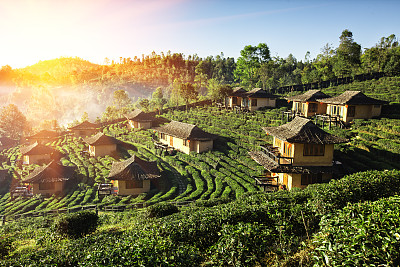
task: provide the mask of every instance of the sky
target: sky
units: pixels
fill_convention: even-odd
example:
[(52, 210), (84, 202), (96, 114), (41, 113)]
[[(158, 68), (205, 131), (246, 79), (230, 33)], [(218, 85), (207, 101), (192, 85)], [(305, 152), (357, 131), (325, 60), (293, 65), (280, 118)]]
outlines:
[(396, 0), (250, 0), (243, 1), (237, 0), (0, 0), (0, 66), (9, 65), (13, 68), (21, 68), (45, 60), (63, 57), (79, 57), (97, 64), (104, 64), (106, 58), (117, 60), (121, 57), (128, 58), (141, 57), (155, 51), (158, 55), (162, 52), (182, 53), (186, 56), (196, 54), (200, 57), (215, 56), (223, 53), (224, 57), (240, 57), (240, 51), (247, 45), (267, 44), (273, 56), (286, 57), (291, 53), (299, 60), (303, 60), (308, 50), (314, 59), (327, 43), (336, 48), (339, 44), (339, 36), (344, 29), (349, 29), (353, 34), (354, 41), (358, 43), (364, 48), (370, 48), (379, 42), (380, 38), (394, 34), (400, 37), (400, 1)]

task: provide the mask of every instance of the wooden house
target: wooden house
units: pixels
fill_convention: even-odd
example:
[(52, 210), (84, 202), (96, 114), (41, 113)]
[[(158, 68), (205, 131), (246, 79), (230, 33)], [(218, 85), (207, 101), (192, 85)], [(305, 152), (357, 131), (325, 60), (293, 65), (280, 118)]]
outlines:
[(293, 101), (292, 108), (292, 112), (300, 115), (305, 117), (309, 117), (313, 116), (317, 114), (326, 114), (327, 104), (317, 101), (317, 99), (323, 99), (330, 98), (330, 96), (324, 93), (319, 90), (310, 90), (302, 94), (285, 98), (289, 101), (288, 102)]
[(275, 184), (282, 186), (288, 189), (295, 187), (303, 188), (310, 184), (323, 182), (331, 179), (333, 174), (338, 172), (341, 169), (333, 162), (334, 144), (347, 142), (347, 140), (330, 134), (321, 129), (310, 120), (306, 118), (296, 117), (290, 122), (278, 127), (264, 127), (263, 130), (268, 134), (274, 137), (272, 147), (263, 147), (263, 151), (255, 151), (249, 152), (250, 156), (267, 170), (266, 176), (274, 180)]
[(4, 137), (0, 137), (0, 151), (5, 150), (3, 149), (8, 149), (17, 145), (18, 145), (18, 141), (10, 138), (8, 137), (2, 136)]
[(243, 98), (245, 93), (247, 93), (247, 91), (241, 87), (237, 87), (235, 88), (234, 88), (232, 93), (227, 97), (226, 98), (226, 104), (225, 102), (226, 107), (233, 109), (234, 108), (237, 106), (241, 107)]
[(97, 134), (90, 137), (85, 138), (84, 141), (85, 142), (89, 145), (89, 154), (94, 157), (102, 157), (102, 156), (114, 154), (117, 150), (117, 145), (121, 143), (121, 142), (113, 137), (105, 135), (101, 132), (97, 133)]
[(188, 154), (193, 151), (199, 153), (213, 149), (213, 142), (217, 137), (217, 136), (203, 131), (195, 125), (176, 121), (171, 121), (171, 122), (155, 129), (159, 134), (159, 138), (160, 142), (180, 151), (184, 153)]
[(241, 106), (246, 109), (250, 111), (254, 111), (259, 109), (263, 107), (275, 107), (276, 105), (276, 100), (277, 96), (274, 95), (267, 92), (267, 91), (260, 88), (255, 88), (245, 93), (242, 98), (242, 102)]
[(336, 116), (340, 118), (343, 122), (347, 124), (354, 119), (368, 119), (380, 116), (381, 114), (382, 105), (387, 104), (387, 102), (371, 98), (359, 91), (346, 91), (340, 95), (330, 98), (318, 99), (318, 101), (322, 103), (327, 104), (327, 114), (331, 116)]
[(146, 113), (139, 109), (137, 109), (132, 112), (128, 114), (125, 115), (128, 121), (129, 125), (131, 129), (148, 129), (152, 127), (153, 122), (155, 119), (154, 115), (150, 114), (151, 113)]
[(33, 164), (37, 164), (41, 165), (41, 164), (50, 162), (54, 156), (55, 158), (56, 154), (58, 154), (56, 150), (49, 146), (47, 146), (40, 144), (36, 142), (36, 143), (23, 147), (20, 148), (22, 163), (26, 165)]
[(58, 138), (59, 136), (58, 132), (46, 130), (43, 130), (31, 136), (26, 137), (26, 138), (30, 144), (32, 144), (36, 142), (40, 144), (46, 144), (52, 142)]
[(150, 191), (151, 185), (151, 181), (160, 177), (160, 173), (156, 161), (146, 161), (139, 158), (135, 156), (133, 156), (125, 161), (119, 162), (113, 162), (108, 178), (111, 180), (113, 186), (114, 192), (119, 195), (138, 195), (142, 193)]
[(73, 127), (69, 127), (68, 129), (75, 137), (79, 137), (83, 138), (94, 135), (95, 134), (98, 132), (99, 132), (99, 125), (97, 124), (92, 123), (88, 121), (85, 121)]
[(38, 167), (32, 171), (29, 175), (25, 177), (22, 182), (31, 185), (31, 190), (33, 195), (40, 194), (48, 197), (54, 194), (59, 195), (64, 193), (67, 183), (73, 181), (75, 177), (75, 167), (65, 166), (61, 165), (61, 163), (57, 161), (52, 161), (48, 164), (43, 166)]

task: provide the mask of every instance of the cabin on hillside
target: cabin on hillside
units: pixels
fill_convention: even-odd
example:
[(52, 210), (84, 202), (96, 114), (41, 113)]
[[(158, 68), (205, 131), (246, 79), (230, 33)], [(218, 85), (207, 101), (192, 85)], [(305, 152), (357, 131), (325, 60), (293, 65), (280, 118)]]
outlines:
[(171, 122), (155, 129), (159, 134), (159, 139), (161, 143), (187, 154), (193, 151), (199, 153), (213, 149), (213, 143), (217, 136), (213, 134), (208, 133), (202, 130), (195, 125), (176, 121), (171, 121)]
[(287, 97), (288, 102), (293, 101), (292, 108), (292, 112), (300, 115), (306, 117), (311, 117), (317, 114), (326, 114), (327, 104), (317, 101), (317, 99), (323, 99), (330, 98), (330, 96), (326, 94), (319, 90), (310, 90), (302, 94), (294, 96)]
[(57, 156), (59, 152), (51, 147), (40, 144), (36, 142), (36, 143), (23, 147), (20, 148), (22, 163), (26, 165), (35, 164), (41, 165), (41, 164), (50, 162), (53, 158)]
[(69, 127), (68, 129), (74, 136), (79, 138), (79, 137), (83, 138), (94, 135), (95, 134), (98, 132), (99, 132), (99, 125), (97, 124), (92, 123), (88, 121), (85, 121), (73, 127)]
[(128, 121), (130, 129), (148, 129), (152, 127), (155, 120), (155, 116), (152, 114), (143, 112), (142, 110), (138, 109), (137, 109), (132, 112), (125, 115), (124, 115)]
[(225, 102), (226, 107), (230, 108), (232, 109), (236, 107), (236, 106), (241, 107), (242, 103), (242, 98), (243, 98), (245, 93), (247, 93), (247, 91), (241, 87), (237, 87), (233, 89), (232, 93), (228, 96), (226, 98), (226, 104)]
[(43, 130), (31, 136), (26, 137), (26, 138), (30, 144), (33, 144), (37, 142), (39, 144), (44, 144), (42, 145), (55, 141), (59, 136), (58, 132), (46, 130)]
[(255, 88), (245, 93), (242, 99), (242, 108), (244, 108), (250, 111), (254, 111), (264, 107), (274, 107), (276, 106), (276, 102), (277, 96), (274, 95), (260, 88)]
[(105, 135), (101, 132), (98, 133), (90, 137), (85, 138), (84, 141), (85, 142), (89, 145), (89, 154), (94, 157), (101, 157), (103, 156), (115, 154), (117, 150), (117, 145), (121, 143), (120, 141), (113, 137)]
[(0, 151), (11, 148), (12, 147), (16, 146), (18, 145), (18, 141), (10, 138), (8, 137), (2, 136), (4, 137), (0, 137)]
[(135, 156), (133, 156), (125, 161), (119, 162), (113, 162), (108, 178), (111, 180), (114, 190), (117, 195), (138, 195), (145, 192), (149, 192), (151, 187), (151, 182), (160, 177), (160, 173), (156, 161), (146, 161), (139, 158)]
[(263, 130), (269, 135), (273, 136), (273, 145), (269, 147), (262, 147), (262, 151), (255, 151), (249, 152), (250, 156), (267, 170), (266, 176), (274, 186), (281, 186), (290, 189), (294, 187), (303, 188), (310, 184), (328, 181), (332, 178), (333, 174), (338, 174), (340, 168), (333, 162), (334, 144), (347, 142), (349, 140), (332, 135), (319, 128), (311, 120), (301, 117), (295, 117), (291, 122), (277, 127), (263, 127)]
[(318, 99), (318, 101), (322, 103), (327, 104), (327, 114), (331, 116), (336, 116), (340, 118), (340, 120), (347, 124), (356, 119), (368, 119), (380, 116), (381, 114), (382, 105), (387, 104), (387, 102), (375, 99), (367, 96), (359, 91), (346, 91), (343, 93), (335, 97), (330, 98)]
[(58, 161), (51, 161), (49, 164), (42, 166), (36, 168), (27, 176), (23, 179), (22, 183), (26, 184), (30, 184), (30, 190), (33, 195), (41, 194), (48, 197), (54, 194), (56, 195), (60, 195), (64, 193), (67, 185), (67, 183), (73, 182), (75, 177), (75, 167), (68, 166), (64, 166)]
[(259, 109), (263, 107), (276, 107), (276, 100), (277, 96), (271, 94), (264, 90), (260, 88), (255, 88), (250, 91), (246, 91), (241, 87), (236, 87), (233, 91), (226, 99), (226, 107), (227, 107), (232, 109), (236, 107), (250, 111), (254, 111)]

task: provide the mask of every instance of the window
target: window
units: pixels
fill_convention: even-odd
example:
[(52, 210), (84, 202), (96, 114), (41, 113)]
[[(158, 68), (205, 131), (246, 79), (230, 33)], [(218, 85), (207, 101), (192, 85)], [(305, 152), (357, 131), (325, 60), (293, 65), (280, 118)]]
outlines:
[(318, 106), (318, 104), (316, 103), (309, 103), (309, 110), (307, 111), (312, 112), (317, 112)]
[(251, 106), (257, 106), (257, 99), (251, 99)]
[(284, 146), (284, 154), (283, 152), (284, 156), (286, 156), (291, 157), (292, 153), (292, 144), (290, 143), (286, 143), (285, 141)]
[(45, 183), (39, 183), (39, 190), (51, 190), (55, 189), (55, 183), (47, 182), (43, 182)]
[(189, 147), (190, 143), (190, 140), (185, 140), (187, 139), (183, 140), (183, 145), (187, 147)]
[(232, 97), (232, 105), (236, 105), (237, 103), (237, 97)]
[(347, 115), (349, 117), (354, 117), (355, 115), (355, 106), (348, 106)]
[(125, 185), (126, 189), (143, 188), (143, 180), (127, 180), (125, 183)]
[(324, 156), (324, 147), (326, 146), (319, 144), (304, 144), (303, 155), (306, 156)]
[(321, 183), (322, 181), (322, 174), (320, 173), (318, 174), (302, 174), (301, 177), (301, 185), (307, 185), (317, 183)]

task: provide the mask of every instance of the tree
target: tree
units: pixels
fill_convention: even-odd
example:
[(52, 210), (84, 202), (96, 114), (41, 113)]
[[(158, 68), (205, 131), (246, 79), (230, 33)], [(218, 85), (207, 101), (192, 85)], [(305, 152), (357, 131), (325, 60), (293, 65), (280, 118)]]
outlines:
[(153, 105), (160, 111), (162, 110), (164, 106), (167, 102), (167, 101), (163, 96), (162, 88), (160, 87), (158, 87), (152, 95), (152, 101), (151, 99), (152, 105)]
[(14, 139), (18, 139), (22, 136), (25, 129), (26, 129), (27, 123), (26, 118), (23, 113), (19, 110), (17, 106), (13, 104), (9, 104), (9, 105), (2, 108), (1, 107), (0, 114), (0, 128), (4, 133), (6, 135)]
[(261, 43), (257, 46), (253, 46), (249, 45), (245, 46), (243, 50), (240, 51), (241, 57), (238, 58), (236, 68), (234, 72), (234, 76), (237, 82), (239, 80), (242, 85), (252, 87), (256, 86), (259, 82), (260, 72), (260, 68), (262, 64), (270, 60), (270, 51), (268, 47), (265, 43)]
[(120, 109), (130, 104), (131, 102), (131, 98), (130, 100), (129, 96), (125, 90), (119, 89), (121, 90), (118, 90), (114, 91), (113, 96), (113, 105), (118, 109)]
[(179, 88), (179, 95), (184, 99), (186, 104), (186, 109), (190, 100), (194, 100), (197, 99), (198, 95), (198, 91), (197, 91), (195, 86), (191, 83), (187, 82), (188, 83), (182, 83)]
[(138, 103), (141, 109), (144, 109), (142, 110), (147, 111), (149, 107), (150, 103), (150, 101), (148, 99), (144, 98), (142, 99), (140, 99)]
[(219, 101), (219, 100), (223, 99), (232, 93), (232, 88), (231, 86), (226, 84), (222, 84), (216, 79), (210, 79), (208, 83), (208, 92), (207, 96), (212, 100), (215, 102)]
[(84, 112), (81, 118), (81, 122), (89, 121), (89, 116), (87, 112)]
[(340, 42), (339, 46), (336, 51), (336, 56), (334, 62), (333, 68), (335, 75), (341, 77), (348, 76), (355, 72), (360, 65), (361, 61), (360, 62), (361, 52), (361, 46), (353, 40), (353, 36), (352, 32), (346, 29), (342, 33), (340, 37)]

